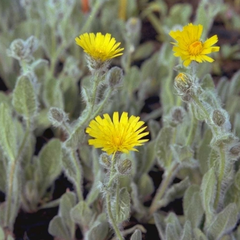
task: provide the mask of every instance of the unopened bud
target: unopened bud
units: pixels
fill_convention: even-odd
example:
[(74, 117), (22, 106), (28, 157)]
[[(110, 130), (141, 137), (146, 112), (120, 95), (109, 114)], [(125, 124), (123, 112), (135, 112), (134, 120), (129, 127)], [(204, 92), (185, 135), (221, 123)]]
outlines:
[(141, 28), (141, 23), (140, 19), (135, 17), (130, 17), (132, 18), (129, 18), (126, 24), (126, 29), (127, 31), (130, 35), (137, 34), (140, 32)]
[(170, 124), (173, 126), (177, 126), (177, 125), (182, 123), (185, 115), (185, 111), (183, 107), (174, 107), (171, 112), (170, 115), (171, 119), (170, 120)]
[(117, 67), (112, 67), (114, 68), (111, 68), (108, 72), (106, 77), (107, 81), (109, 84), (111, 88), (113, 88), (119, 86), (122, 82), (123, 76), (123, 72), (121, 68)]
[(58, 127), (62, 127), (62, 124), (66, 122), (68, 119), (68, 117), (66, 113), (61, 109), (55, 107), (51, 107), (49, 111), (48, 116), (49, 119), (53, 125), (53, 126)]
[(231, 126), (229, 119), (228, 113), (225, 110), (221, 109), (215, 109), (212, 113), (212, 117), (211, 115), (212, 120), (217, 126), (222, 127), (226, 130), (230, 130)]
[(9, 49), (7, 49), (7, 53), (9, 57), (10, 56), (18, 60), (24, 60), (28, 62), (32, 59), (33, 59), (33, 55), (32, 57), (33, 52), (35, 52), (38, 47), (38, 40), (33, 36), (31, 36), (25, 41), (21, 39), (17, 39), (12, 42)]
[(117, 166), (117, 170), (120, 174), (124, 175), (128, 175), (131, 171), (132, 164), (130, 160), (128, 159), (124, 159), (126, 160), (120, 161), (118, 162)]
[(180, 94), (186, 93), (192, 86), (192, 81), (189, 75), (188, 75), (184, 73), (179, 73), (175, 78), (174, 84), (176, 88)]
[(230, 148), (229, 152), (233, 155), (236, 156), (240, 156), (240, 143), (238, 143), (238, 144)]
[(108, 168), (110, 168), (111, 164), (111, 159), (109, 155), (105, 153), (102, 153), (100, 156), (100, 163), (103, 167)]

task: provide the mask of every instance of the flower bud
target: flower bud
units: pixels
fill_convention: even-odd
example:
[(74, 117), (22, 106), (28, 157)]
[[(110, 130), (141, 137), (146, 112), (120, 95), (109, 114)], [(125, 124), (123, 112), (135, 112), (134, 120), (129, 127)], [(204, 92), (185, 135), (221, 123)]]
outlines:
[(126, 26), (127, 36), (131, 43), (132, 47), (132, 51), (134, 51), (135, 46), (139, 43), (140, 39), (141, 29), (141, 22), (139, 18), (132, 17), (127, 21)]
[(124, 159), (126, 160), (120, 161), (118, 162), (117, 167), (117, 171), (122, 175), (128, 175), (131, 171), (132, 164), (130, 160), (128, 159)]
[(105, 153), (102, 153), (100, 156), (100, 163), (103, 167), (108, 168), (112, 167), (111, 166), (111, 159), (109, 155)]
[(229, 151), (232, 155), (236, 156), (240, 156), (240, 143), (236, 144), (235, 146), (231, 147)]
[(111, 88), (114, 88), (118, 86), (122, 83), (123, 76), (123, 72), (121, 68), (117, 67), (114, 67), (110, 69), (107, 74), (106, 79), (109, 84)]
[(185, 111), (183, 107), (174, 107), (171, 112), (170, 115), (170, 125), (174, 126), (173, 127), (177, 126), (177, 125), (182, 123), (185, 116)]
[(226, 130), (230, 130), (231, 126), (229, 119), (228, 113), (225, 110), (221, 109), (215, 109), (212, 113), (212, 117), (211, 115), (212, 120), (217, 126), (222, 127)]
[(51, 107), (48, 114), (48, 118), (51, 122), (53, 126), (58, 127), (62, 127), (62, 124), (66, 122), (68, 119), (68, 117), (66, 113), (61, 109), (55, 107)]
[(12, 42), (9, 49), (7, 49), (7, 53), (9, 57), (10, 56), (20, 61), (21, 60), (28, 62), (33, 59), (33, 55), (32, 57), (33, 52), (35, 52), (38, 47), (38, 39), (33, 36), (31, 36), (25, 41), (21, 39), (17, 39)]
[(189, 75), (188, 75), (184, 73), (179, 73), (175, 78), (174, 84), (176, 88), (180, 94), (185, 93), (192, 87), (192, 81)]

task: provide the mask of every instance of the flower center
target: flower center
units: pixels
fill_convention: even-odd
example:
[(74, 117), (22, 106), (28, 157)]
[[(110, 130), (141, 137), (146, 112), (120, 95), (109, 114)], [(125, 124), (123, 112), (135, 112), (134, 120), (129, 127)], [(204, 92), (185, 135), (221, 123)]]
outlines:
[(189, 47), (189, 53), (192, 55), (197, 55), (201, 53), (203, 46), (202, 42), (200, 41), (196, 41), (192, 43)]

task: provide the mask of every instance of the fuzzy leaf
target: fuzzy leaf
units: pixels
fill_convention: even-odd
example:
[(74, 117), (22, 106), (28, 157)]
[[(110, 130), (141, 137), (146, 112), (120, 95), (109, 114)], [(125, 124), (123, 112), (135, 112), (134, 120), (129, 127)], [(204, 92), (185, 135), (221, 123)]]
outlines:
[(202, 180), (201, 189), (202, 204), (207, 216), (207, 221), (211, 221), (212, 216), (213, 212), (213, 206), (215, 199), (216, 192), (216, 188), (217, 182), (214, 170), (212, 167), (207, 173), (205, 173)]
[(138, 187), (139, 191), (139, 195), (140, 199), (142, 197), (148, 196), (154, 191), (154, 187), (152, 179), (150, 178), (148, 174), (143, 174), (139, 180)]
[(32, 118), (35, 115), (37, 111), (37, 104), (38, 106), (36, 94), (32, 83), (30, 79), (26, 76), (22, 76), (21, 75), (17, 81), (16, 86), (13, 93), (13, 98), (12, 102), (14, 107), (17, 112), (25, 118), (28, 119)]
[(108, 224), (105, 220), (105, 222), (96, 221), (98, 222), (95, 222), (93, 226), (91, 228), (87, 233), (86, 236), (86, 240), (97, 240), (95, 239), (101, 240), (105, 240), (108, 233)]
[(131, 182), (131, 196), (133, 204), (133, 207), (136, 212), (143, 217), (145, 214), (145, 209), (142, 203), (139, 198), (139, 193), (137, 185), (133, 182)]
[(60, 139), (55, 139), (51, 140), (44, 146), (39, 154), (39, 162), (42, 174), (44, 177), (44, 182), (41, 186), (43, 190), (49, 186), (56, 178), (61, 172), (62, 168), (61, 163), (62, 159), (62, 155), (61, 144), (59, 140)]
[(172, 212), (165, 218), (165, 220), (167, 228), (170, 223), (171, 225), (171, 227), (169, 228), (173, 229), (174, 235), (179, 237), (175, 238), (175, 239), (179, 239), (182, 231), (182, 227), (176, 214)]
[(183, 234), (182, 232), (181, 240), (188, 240), (193, 239), (192, 232), (191, 223), (190, 221), (186, 221), (184, 225)]
[(70, 182), (74, 185), (77, 195), (77, 196), (82, 195), (81, 185), (82, 179), (82, 168), (80, 164), (80, 162), (76, 153), (76, 152), (71, 149), (63, 148), (62, 149), (62, 166), (65, 174)]
[(180, 182), (176, 184), (174, 184), (168, 189), (167, 190), (165, 194), (163, 199), (161, 201), (160, 199), (159, 205), (163, 207), (167, 206), (170, 202), (174, 201), (174, 200), (183, 196), (186, 189), (187, 189), (190, 184), (188, 177), (185, 178), (185, 179)]
[(159, 133), (157, 138), (155, 148), (156, 146), (156, 153), (158, 161), (158, 162), (162, 167), (166, 169), (170, 164), (169, 159), (170, 146), (172, 138), (173, 132), (173, 128), (169, 127), (163, 127)]
[(48, 79), (46, 82), (46, 86), (45, 84), (43, 95), (44, 93), (44, 98), (43, 98), (47, 107), (57, 107), (61, 109), (64, 109), (63, 95), (62, 90), (60, 84), (62, 83), (56, 79), (52, 78), (53, 79)]
[(72, 208), (70, 212), (71, 216), (75, 223), (79, 224), (80, 226), (89, 227), (89, 225), (91, 221), (94, 216), (93, 212), (92, 211), (86, 203), (87, 202), (81, 201), (73, 208)]
[(207, 233), (208, 231), (208, 236), (214, 239), (219, 240), (220, 240), (222, 236), (229, 232), (236, 226), (238, 219), (238, 211), (237, 207), (235, 203), (231, 203), (224, 209), (219, 213), (209, 227)]
[(76, 197), (75, 193), (71, 192), (67, 192), (61, 197), (60, 201), (59, 214), (63, 220), (64, 224), (67, 228), (69, 233), (72, 238), (74, 237), (75, 229), (75, 224), (71, 217), (70, 213), (71, 209), (75, 206), (76, 202)]
[(201, 87), (205, 90), (214, 90), (215, 88), (215, 84), (214, 84), (212, 76), (210, 74), (206, 74), (203, 78), (201, 82)]
[(197, 228), (193, 229), (194, 236), (195, 238), (193, 239), (200, 240), (208, 240), (204, 233), (203, 233), (200, 229)]
[(168, 223), (166, 229), (166, 240), (173, 240), (180, 239), (180, 236), (178, 235), (174, 226), (172, 223)]
[(17, 153), (17, 144), (16, 140), (17, 140), (15, 124), (14, 125), (13, 119), (10, 113), (10, 111), (7, 105), (2, 103), (1, 102), (0, 109), (0, 144), (5, 155), (8, 159), (8, 160), (13, 161), (15, 160)]
[(72, 239), (67, 230), (66, 227), (63, 222), (61, 217), (57, 215), (51, 220), (48, 228), (48, 232), (52, 235), (57, 237), (61, 239), (69, 240), (73, 240)]
[(137, 231), (136, 229), (132, 235), (130, 240), (142, 240), (142, 233), (138, 228)]
[(149, 41), (147, 42), (146, 42), (140, 45), (133, 54), (133, 59), (134, 61), (138, 61), (146, 58), (150, 56), (154, 51), (154, 43)]
[(161, 239), (165, 239), (165, 231), (164, 233), (165, 228), (164, 217), (162, 216), (158, 213), (155, 213), (153, 214), (155, 223), (159, 234), (159, 236)]
[(198, 227), (201, 223), (203, 216), (204, 212), (202, 206), (201, 198), (199, 193), (198, 191), (192, 194), (194, 195), (191, 196), (191, 200), (188, 204), (185, 215), (186, 219), (188, 219), (193, 227)]
[(199, 160), (199, 164), (200, 168), (202, 174), (206, 173), (208, 169), (208, 160), (211, 149), (209, 145), (212, 138), (212, 133), (210, 129), (209, 129), (207, 130), (206, 130), (202, 139), (199, 144), (199, 146), (197, 152), (197, 159)]
[(115, 193), (120, 195), (118, 197), (119, 201), (118, 202), (116, 201), (117, 197), (114, 200), (112, 206), (112, 211), (115, 216), (115, 221), (119, 224), (120, 224), (129, 218), (130, 210), (130, 196), (126, 188), (121, 188), (123, 189), (120, 189), (119, 193)]

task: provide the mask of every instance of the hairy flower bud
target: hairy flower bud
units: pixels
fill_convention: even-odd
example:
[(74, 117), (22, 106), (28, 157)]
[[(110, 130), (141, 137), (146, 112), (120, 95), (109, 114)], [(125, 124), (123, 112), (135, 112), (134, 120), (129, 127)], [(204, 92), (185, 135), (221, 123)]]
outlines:
[(236, 156), (240, 156), (240, 143), (237, 143), (235, 146), (231, 147), (229, 151), (232, 155)]
[(100, 163), (103, 167), (108, 168), (110, 168), (111, 164), (111, 159), (109, 155), (105, 153), (102, 153), (100, 156)]
[(192, 85), (192, 81), (189, 75), (188, 75), (184, 73), (179, 73), (175, 78), (174, 84), (177, 90), (183, 93), (187, 92), (191, 87)]
[(67, 114), (61, 109), (55, 107), (51, 107), (48, 114), (48, 118), (55, 127), (62, 127), (62, 124), (67, 122), (68, 118)]
[(110, 69), (107, 74), (106, 79), (109, 84), (110, 87), (113, 88), (117, 87), (118, 86), (122, 83), (123, 76), (123, 72), (121, 68), (117, 67), (114, 67)]
[(175, 107), (171, 110), (170, 117), (170, 125), (174, 126), (173, 127), (177, 126), (177, 125), (182, 123), (185, 115), (185, 111), (183, 107)]
[(12, 42), (9, 49), (7, 49), (7, 53), (9, 57), (10, 56), (20, 61), (21, 60), (23, 60), (27, 62), (31, 61), (33, 58), (32, 54), (35, 52), (38, 47), (38, 39), (33, 36), (31, 36), (25, 41), (21, 39), (17, 39)]
[(118, 162), (117, 166), (117, 170), (120, 174), (124, 175), (128, 175), (131, 171), (132, 164), (130, 160), (128, 159), (124, 159), (126, 160), (120, 161)]
[(230, 130), (231, 126), (229, 119), (228, 113), (225, 110), (221, 109), (215, 109), (212, 113), (212, 117), (211, 115), (212, 120), (217, 126), (222, 127), (226, 130)]

